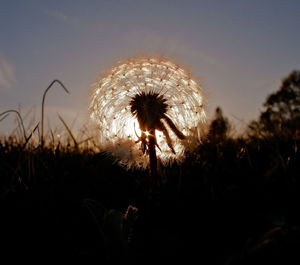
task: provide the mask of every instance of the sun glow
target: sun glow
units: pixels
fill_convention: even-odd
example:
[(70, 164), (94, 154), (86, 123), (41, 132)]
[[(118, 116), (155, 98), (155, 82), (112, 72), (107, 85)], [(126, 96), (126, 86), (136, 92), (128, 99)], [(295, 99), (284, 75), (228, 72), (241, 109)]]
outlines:
[[(149, 158), (145, 153), (140, 142), (143, 135), (148, 138), (149, 134), (148, 130), (142, 130), (136, 116), (132, 112), (130, 105), (135, 97), (144, 93), (143, 95), (154, 94), (162, 100), (167, 107), (165, 115), (166, 119), (162, 119), (160, 124), (164, 131), (160, 128), (156, 128), (155, 133), (157, 143), (156, 147), (158, 158), (163, 164), (169, 163), (175, 160), (180, 161), (184, 158), (185, 148), (199, 142), (200, 138), (201, 127), (205, 122), (206, 117), (203, 105), (203, 96), (201, 88), (190, 76), (185, 70), (169, 60), (153, 58), (134, 58), (115, 67), (96, 84), (92, 97), (90, 108), (90, 116), (98, 124), (99, 130), (99, 136), (102, 149), (115, 156), (119, 163), (127, 167), (147, 167), (149, 163)], [(185, 139), (179, 139), (172, 127), (171, 123), (184, 135)], [(151, 116), (152, 109), (150, 108), (149, 116)], [(166, 137), (169, 135), (169, 143)]]

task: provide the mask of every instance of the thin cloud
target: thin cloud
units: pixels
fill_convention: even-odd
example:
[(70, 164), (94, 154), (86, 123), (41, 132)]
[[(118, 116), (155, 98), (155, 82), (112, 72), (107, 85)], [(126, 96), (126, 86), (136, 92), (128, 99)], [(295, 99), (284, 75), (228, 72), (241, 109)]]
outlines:
[(76, 18), (69, 16), (62, 12), (57, 10), (48, 10), (47, 9), (46, 14), (54, 18), (58, 21), (65, 24), (71, 25), (75, 25), (79, 22), (78, 21)]
[[(200, 68), (211, 67), (221, 69), (226, 69), (224, 63), (214, 56), (210, 54), (206, 51), (204, 51), (199, 48), (192, 47), (183, 39), (171, 36), (162, 35), (154, 31), (143, 32), (143, 31), (135, 29), (128, 34), (124, 37), (127, 41), (129, 47), (134, 49), (139, 53), (149, 52), (157, 55), (168, 56), (176, 61), (177, 59), (180, 63), (182, 67), (183, 65), (188, 71), (193, 65), (195, 69)], [(203, 77), (197, 75), (194, 70), (192, 72), (194, 77)]]
[(2, 56), (0, 54), (0, 89), (1, 91), (5, 91), (12, 87), (12, 85), (16, 82), (15, 71), (14, 67)]

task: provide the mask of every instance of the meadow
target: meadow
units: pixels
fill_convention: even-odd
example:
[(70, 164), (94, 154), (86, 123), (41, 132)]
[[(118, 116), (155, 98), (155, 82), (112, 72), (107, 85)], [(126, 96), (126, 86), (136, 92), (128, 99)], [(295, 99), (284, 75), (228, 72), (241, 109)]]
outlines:
[[(290, 114), (291, 107), (300, 105), (296, 101), (291, 105), (291, 99), (299, 100), (298, 96), (292, 97), (284, 90), (300, 86), (291, 86), (290, 80), (300, 80), (293, 78), (300, 73), (293, 72), (284, 82), (279, 91), (269, 96), (265, 104), (266, 108), (258, 120), (251, 123), (247, 134), (238, 137), (230, 133), (231, 126), (219, 107), (199, 145), (186, 153), (184, 163), (164, 166), (158, 163), (159, 191), (153, 196), (149, 189), (149, 169), (126, 169), (117, 164), (114, 158), (101, 150), (95, 139), (84, 132), (81, 139), (77, 139), (61, 116), (65, 141), (51, 131), (44, 133), (39, 124), (32, 126), (30, 136), (24, 128), (21, 116), (16, 110), (1, 113), (1, 121), (11, 112), (15, 113), (19, 119), (16, 133), (0, 139), (0, 160), (1, 258), (13, 261), (80, 261), (87, 263), (114, 264), (151, 264), (159, 262), (170, 263), (174, 262), (236, 265), (241, 264), (299, 264), (300, 229), (299, 206), (300, 189), (299, 172), (300, 163), (299, 148), (299, 122), (298, 107)], [(276, 112), (273, 107), (279, 102), (281, 109)], [(288, 104), (283, 104), (288, 97)]]
[[(297, 251), (300, 241), (298, 207), (296, 203), (299, 199), (299, 141), (281, 138), (234, 138), (229, 136), (221, 139), (206, 138), (194, 152), (188, 154), (184, 163), (180, 165), (175, 164), (158, 168), (161, 179), (160, 191), (156, 198), (149, 200), (148, 187), (148, 172), (141, 170), (126, 170), (105, 154), (88, 148), (80, 148), (72, 144), (58, 144), (54, 146), (49, 143), (43, 147), (27, 145), (24, 149), (24, 143), (20, 143), (12, 138), (1, 140), (0, 149), (1, 187), (1, 228), (2, 254), (11, 258), (46, 260), (54, 258), (96, 260), (100, 263), (137, 263), (148, 264), (158, 261), (170, 262), (174, 261), (191, 262), (196, 259), (200, 262), (207, 260), (212, 264), (256, 264), (264, 259), (267, 263), (282, 261), (286, 265), (288, 260), (299, 260)], [(130, 216), (124, 214), (130, 205), (139, 209)]]

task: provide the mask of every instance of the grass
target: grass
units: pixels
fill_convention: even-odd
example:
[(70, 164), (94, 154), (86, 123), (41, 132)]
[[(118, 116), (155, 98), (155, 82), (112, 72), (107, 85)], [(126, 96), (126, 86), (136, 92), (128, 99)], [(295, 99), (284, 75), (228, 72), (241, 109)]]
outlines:
[[(55, 133), (51, 131), (45, 136), (39, 133), (39, 123), (34, 127), (29, 135), (14, 136), (0, 139), (0, 202), (1, 218), (0, 225), (2, 260), (6, 258), (44, 262), (49, 259), (70, 261), (82, 259), (85, 263), (94, 260), (102, 264), (151, 264), (159, 262), (170, 263), (174, 262), (216, 264), (299, 264), (300, 222), (298, 206), (300, 186), (299, 177), (299, 139), (277, 138), (240, 138), (224, 137), (219, 139), (207, 137), (193, 153), (188, 153), (185, 162), (180, 165), (175, 164), (158, 168), (161, 179), (160, 194), (154, 199), (149, 201), (148, 172), (136, 170), (127, 171), (116, 165), (114, 161), (98, 150), (94, 138), (83, 133), (82, 139), (76, 139), (69, 126), (60, 115), (61, 121), (68, 135), (67, 141), (56, 140)], [(138, 212), (127, 213), (131, 206), (136, 207)], [(10, 112), (1, 113), (1, 121)], [(20, 126), (23, 121), (19, 113)]]
[[(228, 262), (244, 262), (242, 246), (247, 248), (248, 240), (254, 240), (250, 248), (259, 247), (261, 237), (275, 227), (280, 227), (283, 240), (287, 240), (284, 235), (291, 237), (290, 229), (299, 225), (298, 211), (294, 204), (299, 198), (299, 155), (297, 149), (299, 142), (274, 139), (235, 139), (227, 138), (217, 142), (206, 140), (194, 153), (188, 155), (186, 161), (181, 165), (174, 165), (160, 169), (162, 180), (160, 196), (150, 203), (147, 196), (147, 171), (125, 171), (103, 154), (73, 145), (62, 144), (45, 146), (43, 149), (29, 145), (23, 148), (23, 144), (15, 141), (2, 141), (0, 145), (1, 191), (2, 219), (2, 228), (7, 248), (14, 253), (16, 241), (21, 246), (18, 251), (29, 257), (60, 256), (71, 258), (96, 258), (108, 263), (126, 261), (147, 263), (144, 255), (151, 256), (148, 261), (163, 260), (168, 261), (198, 259), (203, 261), (209, 257), (211, 264), (224, 264)], [(129, 248), (124, 248), (118, 233), (121, 218), (130, 204), (138, 208), (138, 218), (133, 227)], [(104, 220), (103, 212), (116, 211), (114, 216)], [(35, 238), (35, 243), (27, 245), (28, 238)], [(285, 221), (278, 225), (275, 221), (280, 218)], [(274, 259), (272, 252), (263, 254)], [(87, 208), (86, 201), (93, 202)]]

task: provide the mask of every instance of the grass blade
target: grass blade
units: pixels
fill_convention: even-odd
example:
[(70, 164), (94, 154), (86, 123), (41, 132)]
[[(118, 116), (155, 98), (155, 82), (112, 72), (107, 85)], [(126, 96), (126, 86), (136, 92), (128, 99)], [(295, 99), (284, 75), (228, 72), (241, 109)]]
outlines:
[(26, 140), (23, 146), (22, 145), (22, 150), (23, 150), (31, 138), (38, 127), (39, 126), (39, 122), (32, 131), (32, 132)]
[(69, 92), (68, 90), (60, 80), (54, 79), (46, 89), (44, 92), (42, 100), (42, 106), (41, 123), (41, 146), (43, 149), (44, 143), (44, 109), (45, 97), (50, 88), (54, 85), (53, 84), (57, 82), (57, 83), (61, 85), (61, 86), (65, 91), (65, 92), (69, 94)]
[[(1, 121), (4, 119), (8, 116), (8, 113), (12, 112), (15, 113), (18, 117), (19, 118), (19, 122), (21, 123), (19, 125), (21, 125), (22, 128), (22, 131), (23, 131), (24, 141), (26, 141), (27, 138), (27, 136), (26, 136), (26, 131), (24, 126), (23, 120), (19, 112), (17, 110), (11, 109), (11, 110), (7, 110), (7, 111), (5, 111), (0, 114), (0, 118), (1, 116), (5, 115), (4, 118), (1, 119), (0, 121)], [(6, 113), (7, 115), (5, 115)]]
[(61, 116), (58, 114), (58, 116), (61, 121), (65, 127), (72, 139), (74, 143), (76, 149), (77, 147), (78, 149), (78, 144), (71, 130)]

